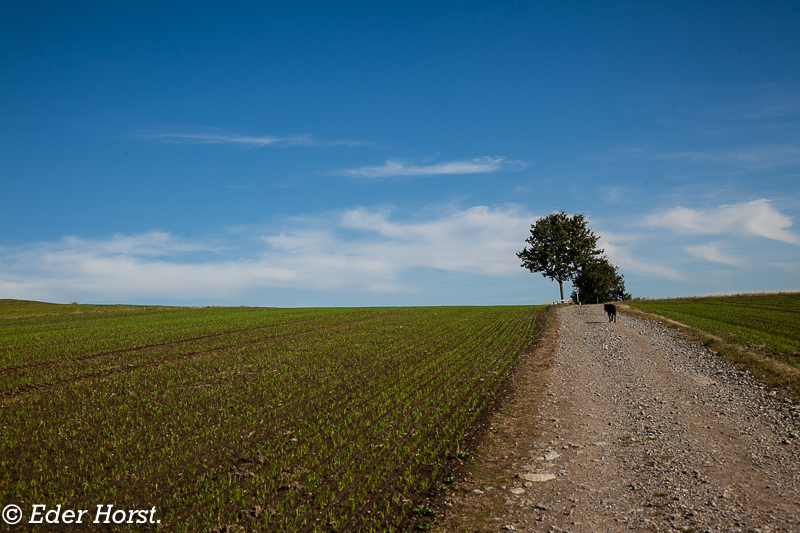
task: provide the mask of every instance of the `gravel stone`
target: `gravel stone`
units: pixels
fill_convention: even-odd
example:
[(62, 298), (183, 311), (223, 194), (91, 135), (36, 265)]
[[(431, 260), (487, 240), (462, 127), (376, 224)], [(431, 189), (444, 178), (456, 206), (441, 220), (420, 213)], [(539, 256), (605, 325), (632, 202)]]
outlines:
[(518, 496), (506, 500), (506, 523), (512, 522), (518, 531), (620, 532), (627, 531), (800, 532), (800, 411), (782, 391), (770, 390), (728, 361), (659, 324), (620, 313), (616, 323), (608, 323), (602, 305), (568, 306), (559, 309), (559, 340), (553, 363), (539, 407), (537, 435), (531, 435), (529, 462), (519, 465), (519, 477), (532, 482), (524, 501)]

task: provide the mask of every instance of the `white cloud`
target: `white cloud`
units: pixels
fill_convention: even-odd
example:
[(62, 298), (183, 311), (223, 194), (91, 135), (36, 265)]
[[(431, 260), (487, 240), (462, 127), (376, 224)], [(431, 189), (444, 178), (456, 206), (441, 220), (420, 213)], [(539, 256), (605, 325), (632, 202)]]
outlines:
[[(53, 301), (98, 301), (232, 299), (269, 287), (309, 290), (345, 290), (375, 292), (412, 292), (416, 290), (410, 272), (419, 268), (497, 276), (509, 275), (520, 270), (515, 253), (522, 245), (534, 217), (516, 207), (492, 208), (478, 206), (467, 209), (451, 211), (425, 220), (409, 221), (393, 220), (389, 211), (374, 211), (358, 208), (321, 217), (291, 219), (284, 231), (262, 235), (263, 248), (235, 250), (245, 257), (219, 259), (234, 246), (228, 242), (226, 249), (207, 243), (190, 242), (161, 231), (91, 240), (69, 237), (60, 241), (13, 249), (0, 249), (0, 289), (4, 297)], [(198, 261), (197, 252), (207, 252)]]
[(423, 267), (490, 275), (502, 275), (518, 272), (519, 266), (515, 254), (523, 245), (534, 217), (512, 206), (501, 209), (491, 209), (485, 206), (477, 206), (461, 211), (455, 211), (436, 219), (417, 222), (393, 222), (386, 211), (373, 212), (360, 208), (346, 211), (339, 222), (342, 227), (376, 233), (384, 238), (376, 242), (363, 245), (362, 249), (382, 257), (391, 257), (393, 264), (403, 265), (407, 268)]
[(209, 298), (220, 297), (244, 290), (252, 283), (284, 283), (293, 276), (292, 272), (247, 259), (235, 261), (191, 262), (196, 252), (219, 252), (218, 248), (209, 244), (187, 242), (160, 230), (143, 234), (130, 236), (118, 234), (106, 239), (85, 240), (74, 237), (67, 237), (57, 242), (40, 244), (16, 249), (0, 249), (0, 290), (6, 297), (55, 301), (80, 298), (84, 301), (124, 301), (131, 298), (190, 298), (199, 294)]
[(740, 266), (742, 262), (738, 259), (725, 254), (719, 248), (720, 243), (716, 242), (693, 246), (688, 246), (684, 249), (691, 255), (704, 260), (726, 264), (733, 266)]
[(392, 160), (388, 160), (381, 166), (362, 167), (342, 170), (335, 174), (358, 178), (380, 178), (446, 175), (490, 173), (506, 170), (520, 170), (528, 165), (521, 161), (508, 161), (503, 157), (486, 157), (455, 161), (421, 165), (408, 164)]
[(683, 281), (684, 275), (679, 271), (660, 263), (644, 260), (634, 256), (629, 246), (622, 243), (638, 240), (639, 238), (635, 236), (626, 236), (607, 233), (603, 233), (599, 241), (599, 247), (602, 248), (612, 263), (619, 267), (623, 275), (630, 273), (645, 276), (654, 276), (658, 278), (663, 278), (675, 281)]
[[(378, 275), (394, 277), (405, 271), (417, 268), (431, 268), (440, 270), (488, 275), (507, 275), (518, 271), (519, 265), (515, 254), (522, 246), (534, 217), (513, 206), (495, 209), (483, 206), (477, 206), (464, 210), (456, 210), (434, 218), (414, 222), (392, 220), (390, 211), (356, 208), (342, 212), (332, 221), (308, 220), (305, 225), (329, 229), (312, 229), (297, 227), (279, 234), (264, 237), (266, 243), (285, 254), (275, 259), (303, 264), (312, 262), (333, 265), (334, 270), (351, 271), (367, 280)], [(342, 233), (354, 229), (362, 234), (356, 239), (347, 239)]]
[(158, 261), (123, 255), (108, 256), (85, 250), (47, 251), (36, 250), (22, 255), (12, 266), (13, 272), (0, 272), (0, 289), (7, 297), (53, 301), (64, 301), (70, 299), (85, 301), (124, 301), (132, 299), (165, 299), (226, 298), (242, 292), (254, 283), (266, 285), (284, 283), (292, 277), (293, 273), (248, 260), (198, 264)]
[(369, 141), (347, 140), (337, 140), (329, 141), (317, 139), (311, 135), (304, 134), (285, 137), (271, 136), (253, 136), (241, 135), (217, 128), (212, 128), (203, 132), (196, 133), (178, 132), (168, 132), (139, 136), (139, 137), (180, 144), (229, 144), (252, 147), (276, 146), (280, 147), (301, 146), (327, 147), (338, 146), (375, 146), (376, 143)]
[(667, 228), (676, 232), (703, 235), (721, 235), (726, 234), (738, 236), (752, 235), (796, 245), (800, 244), (800, 237), (788, 230), (792, 225), (792, 217), (781, 214), (773, 208), (768, 200), (760, 199), (749, 202), (731, 205), (723, 205), (714, 210), (697, 210), (680, 207), (670, 209), (660, 214), (648, 216), (645, 220), (647, 225)]

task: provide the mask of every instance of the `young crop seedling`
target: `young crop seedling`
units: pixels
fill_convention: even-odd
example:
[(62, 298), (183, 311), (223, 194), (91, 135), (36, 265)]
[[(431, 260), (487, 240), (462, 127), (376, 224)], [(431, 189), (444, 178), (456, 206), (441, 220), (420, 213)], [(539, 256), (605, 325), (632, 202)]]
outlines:
[(419, 516), (433, 516), (437, 513), (435, 510), (429, 507), (422, 505), (420, 505), (413, 510), (413, 513)]
[(542, 307), (311, 309), (208, 308), (201, 309), (117, 307), (77, 316), (54, 314), (0, 321), (0, 351), (4, 375), (0, 426), (6, 426), (0, 448), (7, 476), (0, 480), (0, 493), (6, 501), (41, 501), (75, 509), (101, 501), (124, 502), (131, 510), (155, 503), (164, 530), (199, 531), (214, 525), (242, 523), (243, 527), (276, 531), (389, 531), (396, 530), (407, 516), (422, 518), (407, 502), (409, 498), (433, 486), (444, 491), (454, 478), (435, 483), (446, 458), (468, 459), (470, 453), (449, 447), (467, 434), (525, 348), (532, 343)]

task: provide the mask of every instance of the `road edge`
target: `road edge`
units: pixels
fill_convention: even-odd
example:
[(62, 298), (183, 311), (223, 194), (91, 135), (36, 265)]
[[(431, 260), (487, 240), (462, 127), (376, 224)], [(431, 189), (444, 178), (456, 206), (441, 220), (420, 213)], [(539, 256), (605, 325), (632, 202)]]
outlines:
[(787, 391), (795, 403), (800, 403), (800, 370), (768, 356), (750, 350), (738, 344), (731, 343), (713, 334), (654, 313), (647, 312), (618, 302), (617, 307), (623, 313), (643, 319), (657, 322), (662, 325), (679, 332), (692, 342), (707, 348), (711, 352), (732, 362), (741, 369), (749, 372), (766, 386), (775, 389), (782, 389)]
[(521, 361), (512, 376), (512, 389), (507, 398), (484, 424), (481, 437), (473, 443), (469, 459), (465, 460), (458, 470), (455, 483), (446, 491), (429, 500), (429, 506), (437, 511), (437, 517), (428, 530), (439, 533), (483, 533), (494, 532), (503, 527), (502, 517), (505, 513), (507, 493), (504, 489), (518, 472), (514, 465), (520, 457), (526, 457), (532, 441), (539, 432), (536, 407), (541, 399), (558, 344), (558, 333), (560, 321), (557, 306), (550, 306), (546, 312), (546, 325), (535, 345), (527, 352), (521, 355)]

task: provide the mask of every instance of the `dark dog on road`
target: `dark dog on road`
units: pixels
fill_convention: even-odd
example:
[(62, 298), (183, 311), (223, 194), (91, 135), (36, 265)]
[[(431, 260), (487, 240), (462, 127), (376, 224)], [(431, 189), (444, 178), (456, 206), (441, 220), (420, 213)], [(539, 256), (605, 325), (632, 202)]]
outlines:
[(604, 311), (608, 314), (609, 322), (613, 321), (616, 322), (616, 314), (617, 316), (616, 308), (614, 304), (605, 304), (604, 307)]

